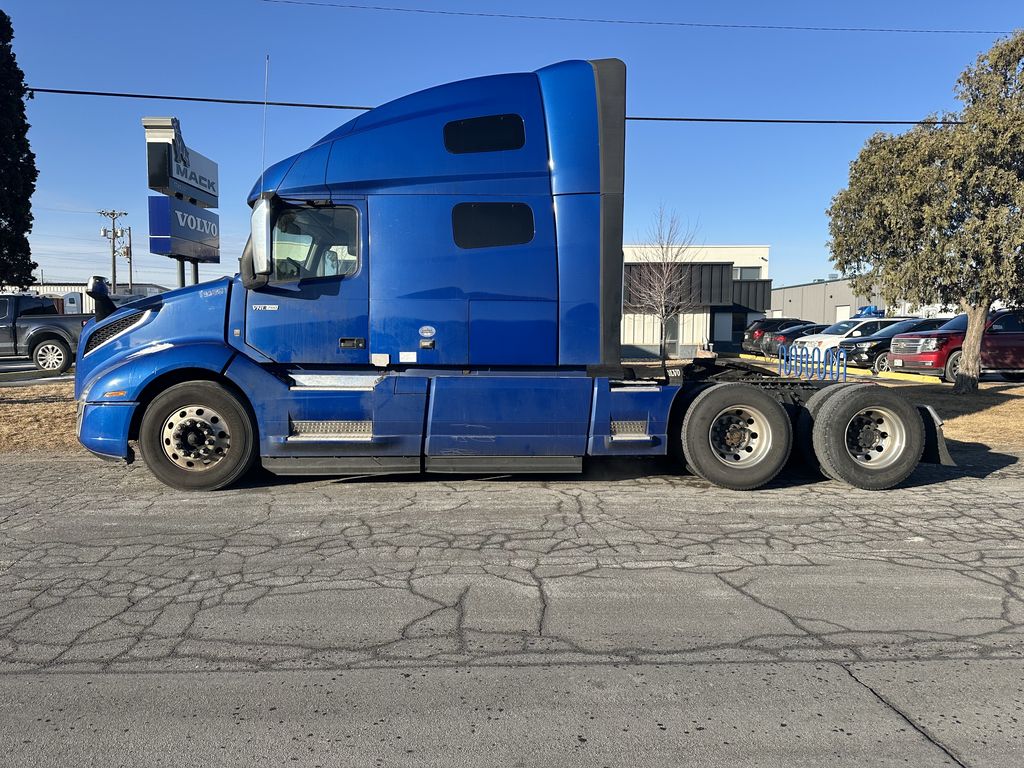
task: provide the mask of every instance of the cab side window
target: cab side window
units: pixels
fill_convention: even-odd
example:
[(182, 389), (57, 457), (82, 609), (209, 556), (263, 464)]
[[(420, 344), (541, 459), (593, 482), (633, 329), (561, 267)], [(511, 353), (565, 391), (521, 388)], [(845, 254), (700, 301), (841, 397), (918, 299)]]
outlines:
[(274, 261), (273, 282), (282, 283), (308, 279), (345, 277), (355, 274), (359, 268), (358, 239), (358, 211), (351, 207), (316, 208), (308, 207), (297, 207), (284, 210), (278, 216), (274, 226), (273, 241), (273, 255)]

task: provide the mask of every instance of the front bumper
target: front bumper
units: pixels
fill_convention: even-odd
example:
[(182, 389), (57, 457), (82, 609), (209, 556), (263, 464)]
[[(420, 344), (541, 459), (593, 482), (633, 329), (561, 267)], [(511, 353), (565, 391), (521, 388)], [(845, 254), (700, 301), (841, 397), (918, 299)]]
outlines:
[(101, 458), (118, 461), (130, 461), (132, 455), (127, 440), (136, 403), (89, 403), (80, 401), (78, 405), (77, 434), (79, 440), (84, 447)]
[(862, 350), (844, 348), (847, 354), (847, 364), (852, 365), (856, 367), (871, 368), (875, 361), (877, 354)]
[(945, 363), (945, 356), (940, 352), (931, 352), (908, 355), (890, 355), (890, 364), (893, 370), (898, 371), (939, 376), (943, 374)]

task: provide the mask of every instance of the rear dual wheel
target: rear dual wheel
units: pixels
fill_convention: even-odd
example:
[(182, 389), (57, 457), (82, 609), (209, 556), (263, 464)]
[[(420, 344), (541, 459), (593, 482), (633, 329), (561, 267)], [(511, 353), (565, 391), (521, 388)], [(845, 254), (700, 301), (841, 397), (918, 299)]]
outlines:
[(792, 446), (792, 429), (790, 420), (784, 409), (773, 397), (762, 390), (742, 383), (726, 383), (713, 386), (700, 393), (688, 408), (682, 426), (682, 447), (689, 467), (695, 474), (716, 485), (735, 490), (750, 490), (761, 486), (776, 477), (786, 463)]
[(813, 421), (812, 440), (815, 456), (825, 474), (855, 487), (868, 490), (880, 490), (894, 487), (909, 477), (921, 459), (925, 440), (924, 425), (917, 408), (891, 389), (874, 385), (856, 385), (840, 389), (825, 399)]

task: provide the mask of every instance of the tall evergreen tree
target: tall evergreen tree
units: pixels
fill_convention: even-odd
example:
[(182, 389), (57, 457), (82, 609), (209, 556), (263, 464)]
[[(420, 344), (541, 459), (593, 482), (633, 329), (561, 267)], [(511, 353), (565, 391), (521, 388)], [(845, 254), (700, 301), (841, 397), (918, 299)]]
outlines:
[(10, 16), (0, 9), (0, 287), (9, 286), (23, 288), (35, 281), (31, 272), (37, 265), (32, 261), (27, 235), (31, 231), (33, 219), (30, 201), (33, 194), (38, 173), (27, 135), (29, 125), (26, 119), (25, 104), (26, 89), (23, 72), (19, 67), (12, 49), (13, 29)]

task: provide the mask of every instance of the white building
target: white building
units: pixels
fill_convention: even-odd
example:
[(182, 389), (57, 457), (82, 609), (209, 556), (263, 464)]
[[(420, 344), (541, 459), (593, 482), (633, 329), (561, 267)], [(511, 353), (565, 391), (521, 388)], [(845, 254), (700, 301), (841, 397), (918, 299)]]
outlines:
[[(769, 278), (770, 247), (766, 245), (693, 245), (687, 247), (679, 261), (689, 267), (695, 308), (669, 321), (667, 331), (669, 357), (689, 358), (695, 349), (712, 347), (719, 351), (738, 350), (743, 330), (751, 321), (765, 316), (771, 305), (771, 282)], [(625, 290), (621, 337), (624, 357), (658, 354), (660, 323), (656, 317), (630, 312), (629, 269), (642, 268), (644, 246), (628, 245), (624, 247)]]

